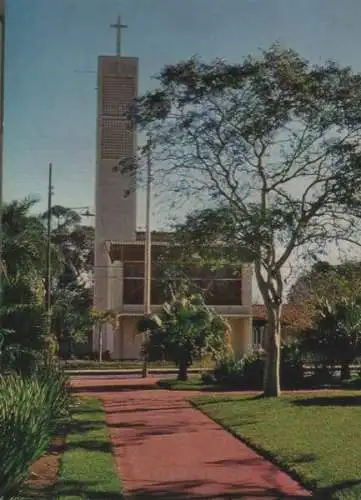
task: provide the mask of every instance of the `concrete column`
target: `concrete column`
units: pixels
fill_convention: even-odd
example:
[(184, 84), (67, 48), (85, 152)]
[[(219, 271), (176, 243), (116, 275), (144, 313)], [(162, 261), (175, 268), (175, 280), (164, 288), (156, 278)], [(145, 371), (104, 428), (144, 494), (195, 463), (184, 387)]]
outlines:
[(244, 327), (243, 336), (244, 334), (244, 350), (245, 354), (249, 353), (252, 351), (253, 347), (252, 338), (253, 338), (252, 331), (252, 317), (247, 317), (249, 318), (245, 318), (243, 323)]
[(253, 268), (252, 264), (248, 263), (244, 263), (242, 267), (242, 304), (243, 306), (247, 306), (252, 307), (252, 280)]
[[(117, 313), (121, 311), (123, 302), (122, 286), (123, 276), (123, 266), (121, 262), (115, 260), (109, 267), (109, 274), (108, 281), (109, 285), (108, 302), (111, 309)], [(115, 329), (109, 324), (107, 329), (108, 345), (108, 349), (112, 358), (118, 358), (120, 349), (119, 337), (121, 333), (118, 328)]]

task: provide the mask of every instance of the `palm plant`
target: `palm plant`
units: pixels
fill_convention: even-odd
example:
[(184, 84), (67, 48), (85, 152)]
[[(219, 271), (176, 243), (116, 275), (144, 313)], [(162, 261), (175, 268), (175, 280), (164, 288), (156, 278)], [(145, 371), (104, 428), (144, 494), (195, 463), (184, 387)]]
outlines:
[(188, 380), (188, 369), (195, 359), (199, 359), (206, 354), (210, 354), (214, 357), (222, 351), (228, 349), (229, 324), (211, 308), (206, 305), (201, 294), (191, 294), (184, 286), (174, 293), (170, 301), (164, 303), (158, 319), (154, 317), (146, 322), (144, 318), (138, 322), (137, 328), (139, 332), (147, 330), (150, 334), (147, 349), (152, 353), (165, 357), (175, 362), (179, 369), (178, 380)]

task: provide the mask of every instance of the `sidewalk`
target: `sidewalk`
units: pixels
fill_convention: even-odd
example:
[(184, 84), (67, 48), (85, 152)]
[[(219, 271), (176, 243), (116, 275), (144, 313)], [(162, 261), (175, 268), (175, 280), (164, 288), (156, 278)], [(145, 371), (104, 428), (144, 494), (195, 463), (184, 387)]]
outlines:
[(147, 380), (76, 380), (73, 385), (89, 388), (94, 395), (100, 395), (104, 401), (107, 419), (114, 448), (116, 464), (124, 483), (125, 499), (250, 499), (294, 499), (312, 496), (275, 466), (261, 457), (206, 416), (191, 406), (184, 398), (193, 395), (189, 391), (185, 392), (158, 390), (153, 390), (155, 379), (148, 378)]

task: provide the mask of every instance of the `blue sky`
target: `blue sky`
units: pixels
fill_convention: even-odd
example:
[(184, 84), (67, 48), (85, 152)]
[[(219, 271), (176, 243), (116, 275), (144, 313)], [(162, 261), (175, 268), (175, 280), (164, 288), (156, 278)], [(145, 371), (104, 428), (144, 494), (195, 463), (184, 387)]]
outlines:
[[(355, 0), (74, 0), (7, 0), (7, 34), (5, 110), (4, 196), (7, 200), (33, 194), (42, 198), (40, 209), (45, 207), (46, 199), (48, 162), (52, 160), (54, 167), (54, 203), (73, 207), (84, 206), (94, 207), (96, 74), (76, 72), (80, 70), (95, 70), (98, 54), (112, 54), (115, 50), (115, 33), (109, 27), (119, 13), (129, 28), (123, 36), (123, 54), (140, 57), (140, 92), (146, 91), (153, 84), (151, 78), (163, 65), (198, 54), (207, 59), (222, 57), (232, 61), (239, 61), (246, 55), (268, 47), (276, 40), (296, 50), (312, 61), (334, 59), (343, 64), (352, 65), (355, 70), (361, 70), (361, 32), (359, 28), (361, 16), (361, 0)], [(161, 221), (159, 214), (154, 221)]]

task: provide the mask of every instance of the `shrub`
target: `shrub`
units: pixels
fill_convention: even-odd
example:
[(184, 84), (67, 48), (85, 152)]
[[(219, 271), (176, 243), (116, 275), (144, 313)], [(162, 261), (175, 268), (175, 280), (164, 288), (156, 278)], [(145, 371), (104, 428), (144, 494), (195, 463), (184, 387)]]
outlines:
[(145, 317), (138, 322), (138, 329), (150, 329), (147, 341), (143, 344), (144, 352), (149, 360), (167, 360), (172, 361), (178, 366), (178, 380), (188, 380), (188, 369), (196, 359), (201, 359), (207, 354), (214, 357), (224, 349), (225, 342), (228, 326), (225, 320), (204, 302), (202, 294), (194, 294), (184, 288), (180, 287), (176, 294), (172, 297), (170, 301), (163, 304), (159, 316)]
[(263, 385), (264, 363), (264, 358), (263, 354), (259, 351), (254, 351), (248, 355), (243, 358), (243, 382), (244, 386), (250, 389), (261, 389)]
[(233, 353), (229, 353), (223, 357), (218, 360), (213, 374), (215, 379), (218, 384), (234, 386), (240, 386), (243, 382), (243, 359), (236, 359)]
[[(223, 357), (217, 361), (216, 367), (213, 373), (216, 383), (233, 387), (240, 387), (255, 390), (260, 390), (263, 384), (264, 366), (264, 352), (256, 350), (237, 360), (233, 353)], [(304, 379), (302, 358), (298, 341), (283, 343), (281, 350), (281, 385), (288, 388), (296, 388), (301, 386)]]
[(19, 345), (7, 345), (0, 353), (0, 373), (14, 373), (20, 375), (28, 376), (36, 371), (36, 367), (39, 365), (41, 356), (37, 351), (23, 347)]
[(217, 383), (217, 380), (213, 372), (203, 372), (201, 375), (201, 379), (203, 384), (206, 385), (213, 385)]
[(67, 414), (70, 404), (70, 395), (66, 377), (54, 365), (42, 365), (30, 378), (13, 374), (0, 377), (0, 447), (1, 451), (0, 464), (0, 498), (11, 498), (18, 494), (23, 482), (27, 477), (29, 468), (47, 449), (56, 430), (61, 418)]
[(292, 341), (284, 342), (281, 347), (281, 357), (280, 370), (281, 384), (283, 388), (293, 389), (303, 386), (304, 378), (303, 359), (299, 340), (294, 340)]

